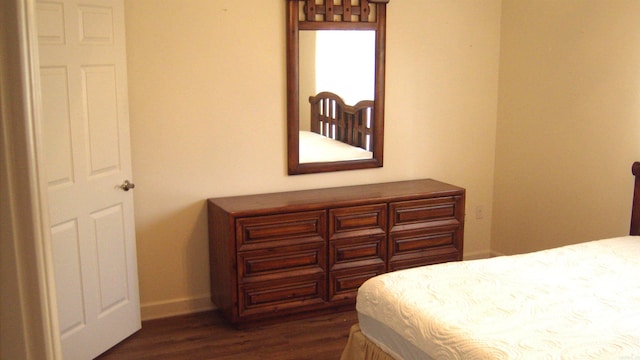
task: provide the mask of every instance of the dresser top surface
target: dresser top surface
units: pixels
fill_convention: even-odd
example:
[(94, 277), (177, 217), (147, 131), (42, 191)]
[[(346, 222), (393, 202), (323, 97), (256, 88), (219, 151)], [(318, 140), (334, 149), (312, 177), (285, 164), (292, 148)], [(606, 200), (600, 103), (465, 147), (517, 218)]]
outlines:
[(209, 205), (214, 205), (229, 213), (269, 211), (280, 209), (288, 211), (297, 210), (309, 210), (333, 206), (347, 206), (357, 203), (363, 203), (382, 202), (390, 200), (408, 200), (428, 196), (444, 196), (459, 195), (465, 193), (463, 188), (431, 179), (420, 179), (394, 182), (370, 184), (296, 191), (212, 198), (208, 199)]

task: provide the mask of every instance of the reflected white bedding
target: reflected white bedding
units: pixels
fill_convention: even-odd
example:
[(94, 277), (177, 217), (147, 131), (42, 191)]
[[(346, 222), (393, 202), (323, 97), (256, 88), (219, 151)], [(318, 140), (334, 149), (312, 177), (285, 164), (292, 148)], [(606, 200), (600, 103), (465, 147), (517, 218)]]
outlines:
[(303, 163), (326, 162), (347, 160), (372, 159), (372, 152), (334, 140), (313, 132), (307, 131), (299, 131), (299, 162)]
[[(357, 308), (362, 332), (371, 340), (390, 354), (399, 358), (478, 359), (640, 359), (640, 237), (628, 236), (590, 242), (527, 254), (434, 265), (384, 274), (368, 280), (358, 289)], [(398, 340), (384, 342), (386, 337)]]

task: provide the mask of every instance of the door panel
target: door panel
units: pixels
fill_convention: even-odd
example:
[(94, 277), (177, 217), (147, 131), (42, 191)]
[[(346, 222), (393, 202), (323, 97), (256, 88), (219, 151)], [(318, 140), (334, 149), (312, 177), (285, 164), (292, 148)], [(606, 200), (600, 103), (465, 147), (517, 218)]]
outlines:
[(86, 128), (88, 135), (88, 144), (90, 160), (90, 176), (120, 170), (119, 151), (119, 144), (118, 121), (112, 121), (117, 119), (117, 97), (114, 66), (84, 66), (81, 70), (83, 107), (85, 112), (82, 117), (86, 120)]
[(62, 347), (65, 359), (92, 359), (139, 329), (140, 318), (132, 192), (125, 192), (119, 187), (125, 179), (131, 179), (129, 133), (123, 0), (62, 0), (37, 2), (43, 121), (43, 138), (47, 168), (53, 256)]
[(56, 260), (55, 276), (56, 284), (64, 284), (64, 291), (58, 291), (57, 296), (58, 307), (64, 307), (64, 311), (59, 311), (59, 323), (61, 335), (65, 335), (84, 325), (85, 321), (84, 314), (84, 306), (82, 286), (80, 254), (79, 251), (79, 239), (77, 221), (71, 220), (52, 227), (52, 235), (53, 253)]
[(129, 298), (126, 272), (127, 268), (126, 259), (126, 231), (122, 220), (124, 216), (121, 205), (117, 205), (92, 213), (91, 215), (93, 230), (97, 247), (98, 278), (100, 290), (100, 316), (111, 309), (120, 305), (125, 304)]
[[(46, 167), (50, 187), (65, 184), (70, 185), (73, 181), (72, 148), (71, 139), (68, 81), (67, 68), (62, 66), (57, 67), (43, 67), (40, 72), (41, 74), (41, 92), (48, 95), (42, 97), (42, 104), (47, 113), (48, 119), (43, 123), (44, 132), (47, 136), (44, 142), (47, 159)], [(46, 141), (51, 140), (55, 139), (55, 141)]]

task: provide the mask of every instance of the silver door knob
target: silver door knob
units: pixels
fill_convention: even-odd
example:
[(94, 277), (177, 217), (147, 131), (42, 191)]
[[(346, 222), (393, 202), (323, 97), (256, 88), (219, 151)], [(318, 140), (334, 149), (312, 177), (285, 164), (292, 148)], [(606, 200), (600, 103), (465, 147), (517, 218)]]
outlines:
[(119, 186), (119, 187), (125, 191), (129, 191), (131, 189), (135, 188), (135, 184), (130, 182), (129, 180), (125, 180), (123, 184)]

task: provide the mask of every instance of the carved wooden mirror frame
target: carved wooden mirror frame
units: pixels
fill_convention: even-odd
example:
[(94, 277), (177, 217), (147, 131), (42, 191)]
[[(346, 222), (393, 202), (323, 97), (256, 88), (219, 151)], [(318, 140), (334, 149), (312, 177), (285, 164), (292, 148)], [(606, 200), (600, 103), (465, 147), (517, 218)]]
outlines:
[[(287, 53), (287, 135), (288, 169), (290, 175), (383, 167), (384, 122), (384, 100), (386, 17), (386, 5), (390, 0), (287, 0)], [(374, 94), (372, 114), (372, 159), (300, 163), (300, 92), (300, 76), (299, 72), (300, 56), (299, 30), (375, 30), (375, 67)]]

